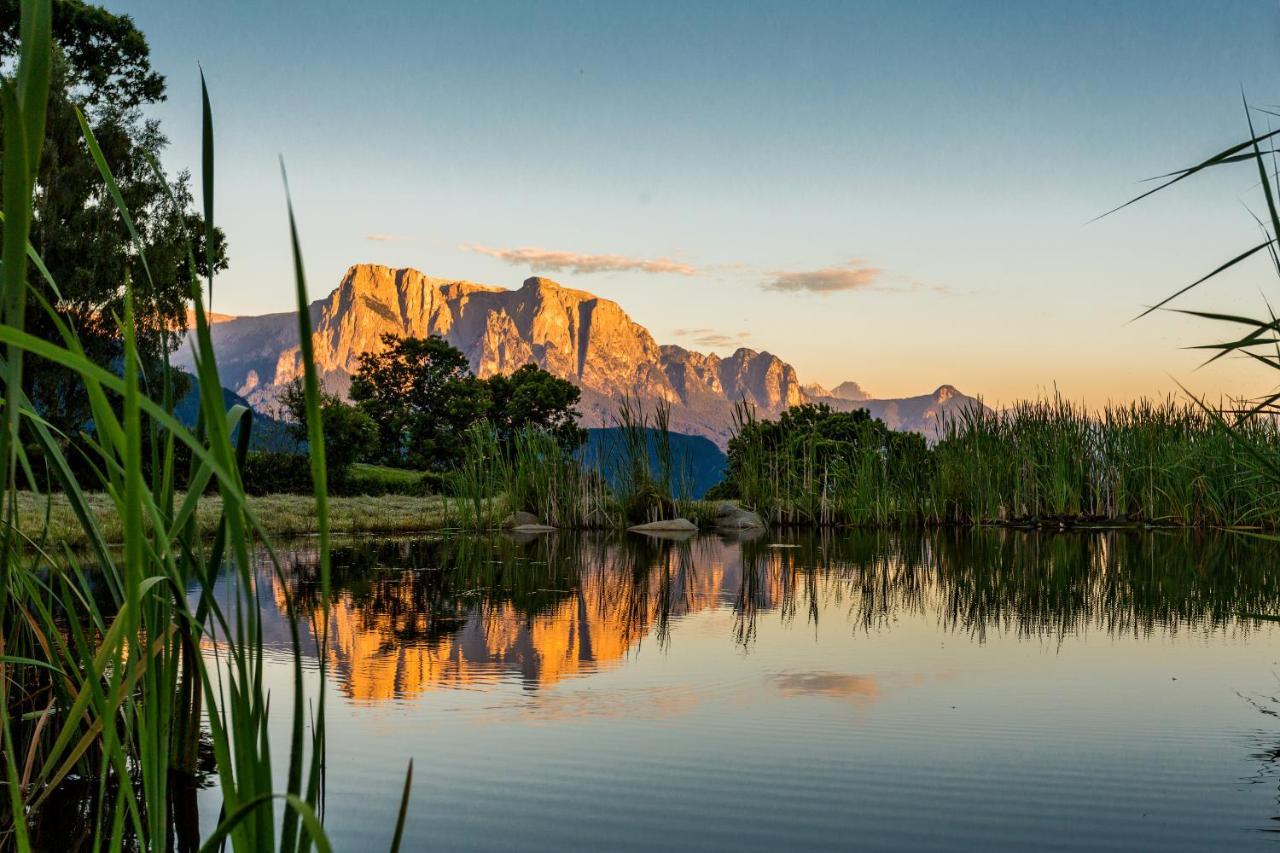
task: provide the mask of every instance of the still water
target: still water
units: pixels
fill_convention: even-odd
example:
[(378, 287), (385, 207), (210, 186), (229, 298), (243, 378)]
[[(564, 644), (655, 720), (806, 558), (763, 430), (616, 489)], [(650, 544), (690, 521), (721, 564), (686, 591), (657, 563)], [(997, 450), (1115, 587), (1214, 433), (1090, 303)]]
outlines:
[[(1280, 691), (1280, 634), (1254, 613), (1280, 613), (1280, 547), (1240, 537), (1151, 532), (1042, 535), (1003, 531), (909, 535), (853, 533), (676, 540), (592, 535), (457, 537), (363, 541), (336, 547), (329, 649), (326, 823), (338, 849), (386, 849), (408, 760), (416, 762), (405, 849), (880, 848), (917, 849), (1240, 849), (1273, 845), (1279, 828), (1280, 720), (1261, 712)], [(263, 571), (259, 575), (276, 695), (289, 695), (289, 646), (281, 583)], [(318, 614), (314, 553), (304, 545), (288, 555), (285, 582), (305, 613)]]

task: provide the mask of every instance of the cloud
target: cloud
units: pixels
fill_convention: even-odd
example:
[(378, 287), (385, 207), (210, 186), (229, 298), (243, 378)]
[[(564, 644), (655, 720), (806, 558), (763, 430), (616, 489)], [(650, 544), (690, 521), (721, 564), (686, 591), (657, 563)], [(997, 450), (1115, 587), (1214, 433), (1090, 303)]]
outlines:
[(464, 245), (462, 249), (497, 258), (511, 265), (528, 266), (534, 272), (569, 272), (577, 274), (587, 274), (605, 272), (639, 272), (651, 274), (673, 274), (692, 276), (698, 273), (698, 269), (692, 265), (664, 257), (653, 259), (634, 258), (613, 254), (588, 254), (544, 249), (536, 247), (506, 248), (496, 248), (479, 245)]
[(737, 347), (751, 335), (748, 331), (742, 331), (732, 334), (720, 332), (714, 329), (707, 328), (689, 329), (679, 328), (672, 331), (676, 337), (688, 338), (696, 345), (705, 347), (722, 348)]
[(882, 691), (879, 679), (873, 676), (816, 671), (812, 672), (786, 672), (775, 675), (771, 679), (776, 689), (786, 696), (816, 696), (843, 699), (858, 705), (866, 705), (881, 699)]
[(789, 293), (807, 292), (812, 293), (826, 293), (872, 289), (877, 288), (882, 271), (878, 268), (867, 266), (855, 261), (845, 265), (829, 267), (811, 271), (780, 271), (763, 284), (764, 289)]
[(372, 233), (366, 235), (365, 239), (374, 242), (392, 242), (403, 239), (392, 234), (380, 233)]

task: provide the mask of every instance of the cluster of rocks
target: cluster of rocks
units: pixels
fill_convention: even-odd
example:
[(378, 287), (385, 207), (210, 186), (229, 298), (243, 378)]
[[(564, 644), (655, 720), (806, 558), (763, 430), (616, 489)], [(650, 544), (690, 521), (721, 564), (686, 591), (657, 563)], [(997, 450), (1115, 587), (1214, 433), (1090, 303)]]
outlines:
[[(714, 521), (716, 529), (723, 532), (737, 532), (764, 529), (766, 525), (760, 515), (730, 502), (723, 502), (718, 505)], [(692, 534), (698, 531), (697, 525), (688, 519), (679, 517), (634, 525), (627, 529), (633, 532), (652, 534)], [(542, 522), (537, 516), (529, 512), (517, 511), (509, 515), (502, 523), (502, 529), (515, 533), (540, 533), (553, 531), (555, 528)]]
[[(717, 530), (725, 532), (736, 532), (761, 529), (765, 527), (764, 521), (757, 513), (742, 508), (732, 502), (724, 502), (718, 505), (714, 522)], [(676, 518), (632, 526), (628, 529), (633, 532), (650, 533), (692, 533), (698, 530), (698, 526), (686, 518)]]

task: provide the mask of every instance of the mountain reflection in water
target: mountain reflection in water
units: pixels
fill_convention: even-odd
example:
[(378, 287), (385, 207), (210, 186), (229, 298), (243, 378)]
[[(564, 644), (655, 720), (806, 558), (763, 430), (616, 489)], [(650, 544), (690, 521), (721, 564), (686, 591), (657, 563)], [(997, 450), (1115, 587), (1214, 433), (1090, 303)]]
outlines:
[[(936, 619), (939, 630), (983, 643), (992, 633), (1052, 641), (1094, 630), (1141, 637), (1156, 632), (1249, 632), (1253, 623), (1245, 614), (1280, 612), (1279, 547), (1237, 537), (1191, 533), (1112, 532), (1053, 535), (987, 530), (923, 535), (847, 532), (737, 541), (708, 535), (687, 541), (563, 533), (529, 538), (494, 535), (364, 541), (335, 548), (328, 656), (332, 677), (347, 698), (362, 701), (405, 699), (437, 688), (474, 688), (514, 678), (531, 690), (619, 665), (646, 643), (667, 647), (673, 621), (710, 609), (733, 609), (732, 641), (749, 648), (766, 613), (788, 622), (811, 622), (843, 612), (850, 631), (874, 631), (909, 613)], [(803, 673), (777, 676), (773, 686), (784, 693), (844, 694), (866, 702), (874, 699), (878, 686), (857, 676)], [(320, 620), (315, 553), (304, 547), (289, 553), (285, 581), (301, 613)], [(288, 634), (283, 588), (263, 570), (257, 581), (271, 588), (263, 630), (283, 648)]]

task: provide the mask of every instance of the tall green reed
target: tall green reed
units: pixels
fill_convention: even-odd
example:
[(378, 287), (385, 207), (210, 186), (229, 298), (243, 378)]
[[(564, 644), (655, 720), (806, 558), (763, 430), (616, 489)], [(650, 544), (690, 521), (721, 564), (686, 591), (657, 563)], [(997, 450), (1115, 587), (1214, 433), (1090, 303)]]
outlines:
[(729, 476), (741, 499), (776, 524), (812, 526), (845, 525), (881, 527), (987, 523), (1066, 524), (1089, 522), (1280, 528), (1280, 486), (1261, 475), (1238, 450), (1242, 442), (1258, 455), (1280, 454), (1280, 429), (1270, 417), (1242, 421), (1231, 434), (1201, 406), (1169, 400), (1110, 405), (1095, 413), (1058, 396), (995, 410), (980, 406), (967, 408), (942, 421), (935, 445), (896, 440), (871, 420), (859, 425), (854, 434), (836, 440), (813, 427), (764, 431), (752, 411), (739, 409), (737, 434), (731, 446)]
[[(87, 359), (73, 329), (55, 312), (59, 289), (28, 240), (47, 96), (52, 45), (50, 0), (23, 0), (17, 75), (0, 86), (4, 139), (1, 341), (4, 348), (4, 428), (0, 432), (0, 475), (5, 487), (4, 529), (0, 534), (0, 715), (7, 803), (0, 820), (5, 842), (20, 851), (58, 845), (61, 832), (79, 831), (95, 849), (168, 849), (176, 833), (191, 833), (177, 818), (190, 809), (175, 799), (195, 792), (180, 780), (195, 773), (199, 740), (208, 737), (223, 802), (217, 827), (204, 847), (287, 851), (330, 848), (320, 821), (324, 757), (324, 670), (327, 618), (317, 632), (321, 648), (317, 706), (310, 734), (297, 615), (286, 595), (292, 635), (291, 731), (285, 789), (277, 790), (272, 768), (258, 586), (251, 575), (253, 549), (263, 549), (279, 576), (280, 562), (245, 497), (240, 475), (253, 419), (242, 406), (225, 411), (204, 301), (214, 282), (190, 280), (196, 369), (200, 390), (198, 427), (193, 433), (175, 419), (170, 368), (148, 383), (135, 339), (132, 277), (126, 277), (123, 317), (116, 318), (125, 350), (121, 376)], [(92, 421), (78, 441), (123, 523), (123, 550), (110, 549), (66, 456), (69, 437), (54, 434), (22, 392), (22, 364), (25, 357), (43, 358), (74, 371), (91, 406)], [(90, 553), (51, 550), (45, 536), (19, 535), (17, 488), (19, 471), (36, 483), (25, 441), (38, 451), (83, 527)], [(323, 448), (305, 281), (292, 206), (288, 206), (308, 409), (313, 448)], [(136, 247), (135, 265), (149, 281), (152, 272), (117, 182), (89, 126), (80, 118), (86, 146), (103, 177), (104, 203), (113, 204)], [(202, 78), (202, 166), (206, 247), (212, 246), (214, 146), (211, 104)], [(311, 454), (319, 514), (322, 599), (327, 603), (329, 584), (325, 468), (322, 450)], [(213, 540), (200, 539), (194, 521), (197, 498), (212, 484), (222, 498), (223, 515)], [(84, 825), (47, 834), (46, 808), (74, 787)], [(38, 339), (24, 330), (28, 298), (50, 315), (61, 340)], [(174, 490), (177, 445), (190, 449), (192, 469), (185, 497)], [(229, 602), (214, 596), (214, 582), (224, 573), (232, 580)], [(148, 437), (151, 477), (144, 476), (144, 434)], [(163, 388), (158, 402), (144, 390)]]

